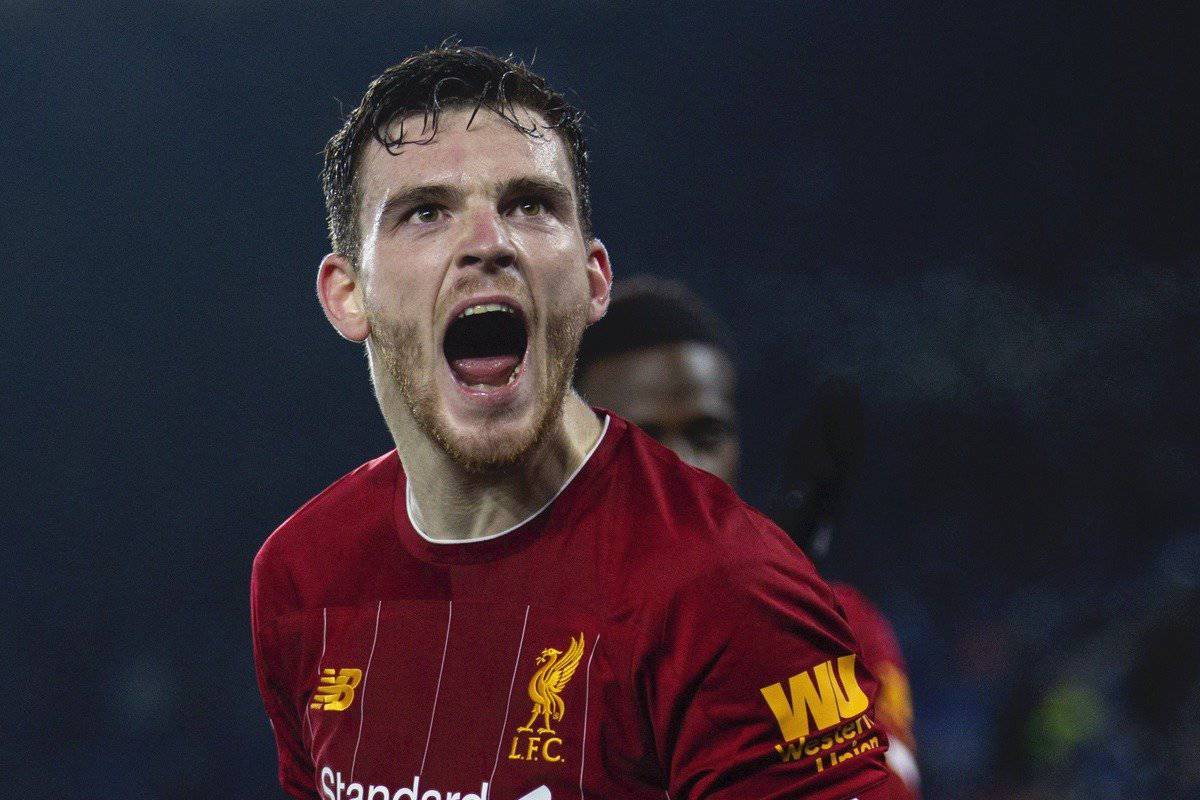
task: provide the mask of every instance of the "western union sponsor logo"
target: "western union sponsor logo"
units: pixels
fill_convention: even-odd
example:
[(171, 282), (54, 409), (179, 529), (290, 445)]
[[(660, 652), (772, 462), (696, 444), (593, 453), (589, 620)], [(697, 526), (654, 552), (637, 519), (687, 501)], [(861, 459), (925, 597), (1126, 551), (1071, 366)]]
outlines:
[(805, 738), (812, 732), (828, 729), (865, 712), (869, 705), (869, 700), (858, 684), (855, 672), (856, 655), (850, 653), (835, 660), (826, 661), (790, 677), (786, 692), (782, 682), (763, 687), (760, 691), (777, 720), (783, 739), (789, 741)]
[(872, 736), (868, 739), (861, 738), (871, 733), (875, 725), (867, 715), (863, 714), (856, 719), (819, 736), (798, 739), (773, 746), (783, 763), (817, 756), (816, 765), (819, 772), (826, 766), (831, 766), (843, 760), (837, 752), (827, 752), (834, 750), (845, 750), (847, 745), (853, 747), (852, 753), (856, 754), (870, 748), (878, 745), (878, 736)]

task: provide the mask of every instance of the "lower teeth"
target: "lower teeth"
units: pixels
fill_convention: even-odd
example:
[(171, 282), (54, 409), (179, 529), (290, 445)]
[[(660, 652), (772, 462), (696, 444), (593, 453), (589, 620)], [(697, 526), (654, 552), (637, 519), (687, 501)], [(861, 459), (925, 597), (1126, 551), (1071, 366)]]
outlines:
[[(488, 384), (467, 384), (468, 388), (475, 390), (485, 391), (491, 389), (498, 388), (498, 385)], [(514, 369), (503, 386), (511, 386), (516, 380), (520, 371), (519, 369)]]

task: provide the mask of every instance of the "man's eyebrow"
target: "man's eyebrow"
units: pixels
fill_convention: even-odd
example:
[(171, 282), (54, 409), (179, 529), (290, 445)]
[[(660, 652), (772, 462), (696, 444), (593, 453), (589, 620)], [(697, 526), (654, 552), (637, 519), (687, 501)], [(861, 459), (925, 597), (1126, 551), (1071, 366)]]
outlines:
[[(449, 206), (460, 205), (466, 193), (457, 187), (439, 184), (427, 184), (400, 188), (389, 195), (380, 206), (378, 219), (386, 219), (424, 204), (435, 204)], [(496, 188), (497, 198), (508, 199), (528, 195), (546, 198), (566, 209), (573, 208), (572, 192), (561, 182), (525, 176), (502, 182)]]
[(426, 204), (454, 205), (462, 199), (462, 191), (452, 186), (434, 184), (401, 188), (389, 195), (382, 204), (379, 215), (381, 219), (396, 213), (405, 211)]
[(559, 182), (532, 177), (519, 177), (505, 182), (499, 187), (498, 196), (504, 198), (511, 198), (526, 195), (545, 197), (569, 208), (573, 203), (572, 193), (566, 186)]

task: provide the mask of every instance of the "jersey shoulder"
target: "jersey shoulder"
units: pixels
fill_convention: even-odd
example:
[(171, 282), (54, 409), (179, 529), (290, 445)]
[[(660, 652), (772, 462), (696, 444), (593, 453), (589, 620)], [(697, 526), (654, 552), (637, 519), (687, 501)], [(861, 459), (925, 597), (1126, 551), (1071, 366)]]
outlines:
[(337, 480), (304, 504), (270, 534), (255, 557), (252, 572), (252, 592), (256, 595), (268, 595), (277, 601), (278, 611), (301, 606), (307, 577), (328, 568), (332, 557), (340, 551), (356, 549), (357, 541), (391, 521), (399, 458), (394, 450), (365, 463)]

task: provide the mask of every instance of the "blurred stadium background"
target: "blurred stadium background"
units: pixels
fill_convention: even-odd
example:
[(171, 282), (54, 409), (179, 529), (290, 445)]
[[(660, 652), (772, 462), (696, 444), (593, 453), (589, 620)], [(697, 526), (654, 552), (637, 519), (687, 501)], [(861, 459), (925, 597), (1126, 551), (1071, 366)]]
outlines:
[(6, 515), (3, 567), (8, 724), (1, 729), (5, 793), (15, 798), (277, 798), (271, 737), (254, 685), (246, 615), (249, 562), (267, 533), (304, 500), (356, 464), (389, 447), (358, 351), (332, 335), (313, 297), (313, 276), (326, 244), (318, 173), (322, 144), (374, 74), (407, 52), (447, 36), (527, 57), (590, 112), (596, 224), (620, 274), (649, 273), (686, 280), (732, 324), (740, 349), (744, 435), (742, 494), (762, 506), (777, 488), (786, 428), (802, 416), (820, 374), (841, 374), (862, 385), (867, 418), (867, 459), (829, 569), (863, 587), (896, 623), (912, 674), (927, 798), (1200, 797), (1194, 706), (1200, 697), (1200, 423), (1200, 130), (1196, 9), (1098, 7), (1085, 13), (1037, 2), (951, 8), (887, 3), (717, 4), (444, 2), (427, 4), (0, 2), (0, 128), (6, 188), (0, 195), (5, 270), (3, 367)]

